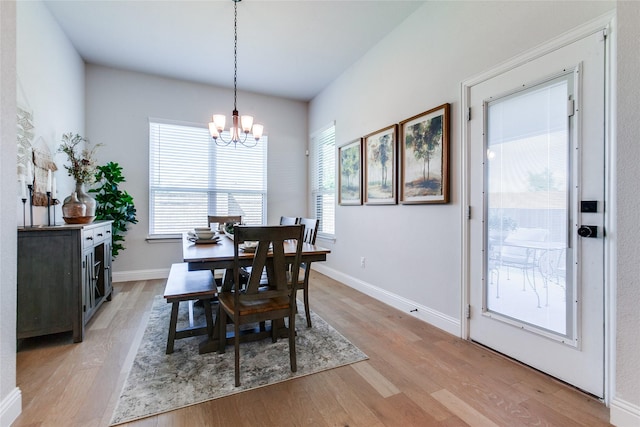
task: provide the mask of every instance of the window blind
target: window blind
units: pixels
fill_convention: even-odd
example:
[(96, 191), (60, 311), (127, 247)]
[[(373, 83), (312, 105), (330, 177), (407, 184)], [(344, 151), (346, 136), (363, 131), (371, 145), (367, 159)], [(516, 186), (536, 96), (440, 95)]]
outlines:
[(331, 236), (335, 234), (335, 125), (334, 123), (311, 136), (311, 151), (312, 155), (311, 164), (311, 175), (313, 208), (316, 216), (320, 221), (318, 233)]
[[(241, 145), (221, 147), (212, 142), (207, 125), (181, 123), (158, 119), (149, 119), (149, 132), (150, 161), (149, 170), (149, 203), (150, 207), (149, 236), (173, 236), (197, 226), (207, 225), (207, 215), (241, 215), (245, 224), (263, 224), (266, 219), (267, 175), (267, 137), (263, 135), (256, 147), (248, 148)], [(222, 136), (228, 138), (228, 133)]]

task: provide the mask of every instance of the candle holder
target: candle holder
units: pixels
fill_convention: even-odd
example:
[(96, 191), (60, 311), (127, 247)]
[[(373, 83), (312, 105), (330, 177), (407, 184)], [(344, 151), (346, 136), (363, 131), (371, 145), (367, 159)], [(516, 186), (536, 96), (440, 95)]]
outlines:
[(49, 191), (46, 192), (47, 198), (47, 212), (48, 222), (48, 226), (51, 226), (51, 214), (50, 210), (51, 206), (51, 192)]
[(26, 197), (24, 198), (21, 199), (21, 200), (23, 204), (23, 228), (26, 227), (26, 201), (27, 201)]
[(29, 192), (30, 212), (30, 226), (33, 227), (33, 185), (31, 184), (27, 185)]
[(58, 200), (59, 199), (54, 198), (52, 199), (53, 209), (53, 224), (55, 227), (56, 223), (56, 212), (55, 205), (57, 204)]

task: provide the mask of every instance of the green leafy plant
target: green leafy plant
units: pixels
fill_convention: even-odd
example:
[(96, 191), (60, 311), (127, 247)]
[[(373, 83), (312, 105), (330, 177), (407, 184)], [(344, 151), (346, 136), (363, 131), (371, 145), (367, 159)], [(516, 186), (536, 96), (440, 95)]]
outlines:
[(138, 222), (136, 218), (136, 211), (133, 199), (127, 192), (119, 189), (119, 184), (126, 181), (122, 174), (122, 168), (118, 163), (110, 162), (103, 166), (98, 166), (95, 176), (95, 180), (99, 186), (88, 191), (94, 193), (94, 197), (97, 203), (96, 215), (96, 219), (107, 220), (112, 220), (112, 257), (115, 259), (121, 250), (125, 249), (123, 243), (128, 223), (134, 224)]

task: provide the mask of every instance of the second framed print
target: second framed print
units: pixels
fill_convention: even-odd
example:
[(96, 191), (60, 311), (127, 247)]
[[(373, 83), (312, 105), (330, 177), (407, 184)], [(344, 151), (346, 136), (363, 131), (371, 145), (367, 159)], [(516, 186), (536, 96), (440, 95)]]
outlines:
[(338, 175), (339, 181), (339, 199), (338, 201), (340, 205), (362, 205), (362, 175), (361, 170), (362, 160), (361, 155), (362, 151), (361, 146), (361, 140), (359, 139), (338, 148), (339, 150), (339, 171)]
[(392, 125), (370, 134), (363, 138), (364, 180), (364, 200), (365, 204), (397, 204), (397, 198), (396, 167), (397, 125)]
[(400, 177), (400, 201), (404, 204), (449, 203), (449, 126), (450, 104), (447, 103), (400, 122), (400, 160), (401, 164)]

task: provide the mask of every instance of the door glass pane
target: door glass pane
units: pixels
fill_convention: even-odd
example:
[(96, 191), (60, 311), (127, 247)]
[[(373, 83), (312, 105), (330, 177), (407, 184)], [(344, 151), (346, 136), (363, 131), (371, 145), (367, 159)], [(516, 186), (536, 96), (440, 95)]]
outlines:
[(485, 182), (486, 219), (485, 228), (485, 305), (487, 312), (528, 329), (542, 330), (549, 334), (573, 338), (573, 282), (568, 264), (572, 257), (567, 227), (570, 215), (570, 137), (567, 107), (571, 94), (571, 74), (486, 103), (487, 104)]

